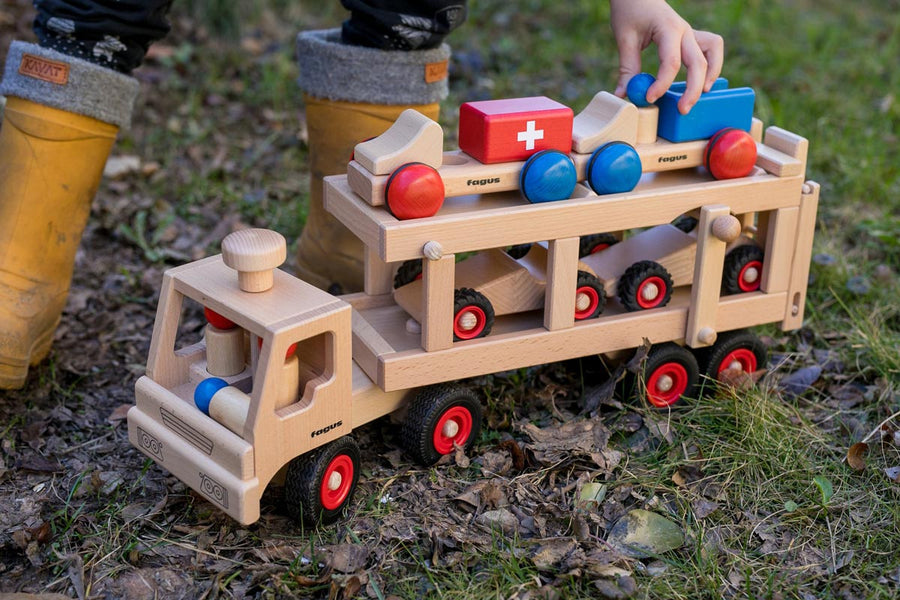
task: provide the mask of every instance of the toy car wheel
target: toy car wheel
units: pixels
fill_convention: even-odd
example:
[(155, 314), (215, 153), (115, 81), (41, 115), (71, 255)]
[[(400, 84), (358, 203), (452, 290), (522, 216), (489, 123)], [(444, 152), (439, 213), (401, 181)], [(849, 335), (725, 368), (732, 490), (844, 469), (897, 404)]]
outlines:
[(401, 439), (405, 448), (416, 461), (426, 466), (434, 465), (442, 456), (452, 453), (457, 445), (469, 451), (479, 435), (482, 419), (482, 410), (479, 400), (471, 390), (453, 384), (441, 384), (421, 389), (410, 403), (407, 415), (401, 431)]
[(520, 244), (508, 247), (505, 251), (510, 257), (517, 260), (524, 257), (532, 248), (532, 244), (527, 243), (525, 244)]
[(586, 178), (591, 188), (599, 195), (628, 192), (635, 188), (642, 175), (642, 166), (640, 158), (636, 151), (630, 144), (620, 141), (614, 141), (606, 144), (595, 150), (588, 161), (586, 169)]
[(585, 271), (578, 271), (575, 304), (575, 320), (583, 320), (597, 317), (602, 313), (606, 299), (605, 294), (605, 290), (601, 281), (594, 275)]
[(734, 128), (725, 128), (716, 133), (709, 141), (704, 156), (704, 165), (713, 177), (718, 180), (737, 178), (746, 176), (752, 171), (757, 159), (757, 153), (756, 142), (748, 132)]
[(600, 234), (593, 234), (581, 236), (579, 246), (579, 258), (602, 251), (615, 244), (619, 241), (612, 233), (602, 233)]
[(699, 222), (697, 218), (684, 214), (686, 215), (681, 215), (671, 222), (672, 225), (684, 233), (689, 233), (695, 229)]
[(577, 181), (577, 176), (574, 163), (568, 155), (556, 150), (544, 150), (533, 155), (527, 159), (520, 173), (519, 181), (521, 190), (526, 199), (532, 203), (541, 203), (568, 199), (572, 197)]
[(459, 288), (455, 292), (453, 331), (455, 341), (467, 340), (485, 336), (490, 333), (494, 320), (494, 310), (489, 300), (482, 294), (470, 288)]
[(401, 264), (394, 278), (393, 286), (395, 289), (403, 286), (422, 278), (422, 272), (423, 268), (421, 259), (410, 259)]
[(293, 459), (288, 465), (285, 477), (285, 501), (289, 515), (296, 520), (312, 524), (327, 524), (337, 519), (351, 500), (359, 478), (360, 456), (358, 445), (352, 437), (344, 436), (324, 446)]
[(653, 406), (659, 408), (668, 408), (678, 403), (685, 397), (692, 397), (699, 379), (699, 369), (696, 358), (689, 350), (674, 343), (665, 343), (651, 347), (642, 371), (642, 385), (638, 388), (643, 397)]
[(438, 172), (432, 167), (423, 163), (407, 163), (396, 169), (387, 180), (385, 187), (385, 204), (390, 213), (398, 219), (402, 220), (432, 216), (437, 213), (442, 205), (445, 195), (444, 183)]
[(767, 348), (760, 338), (748, 330), (742, 329), (720, 333), (715, 344), (709, 348), (702, 349), (696, 353), (702, 375), (711, 382), (717, 382), (720, 374), (727, 369), (735, 369), (748, 373), (752, 373), (765, 366), (767, 362)]
[(725, 257), (723, 269), (722, 294), (725, 295), (755, 291), (760, 288), (763, 267), (764, 253), (763, 249), (753, 244), (745, 244), (732, 249)]
[(630, 266), (619, 279), (618, 286), (618, 297), (624, 308), (628, 311), (646, 310), (665, 306), (671, 298), (673, 283), (671, 276), (665, 268), (653, 261), (640, 261)]

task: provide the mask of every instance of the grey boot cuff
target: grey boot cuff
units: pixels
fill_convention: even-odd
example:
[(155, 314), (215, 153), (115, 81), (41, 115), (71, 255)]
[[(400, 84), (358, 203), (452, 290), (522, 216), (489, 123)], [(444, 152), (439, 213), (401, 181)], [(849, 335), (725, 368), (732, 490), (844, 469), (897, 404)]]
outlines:
[(16, 41), (10, 45), (0, 89), (0, 94), (22, 98), (47, 106), (90, 117), (125, 128), (129, 127), (134, 101), (140, 88), (137, 80), (107, 68), (33, 44)]
[(410, 51), (392, 51), (342, 44), (340, 29), (301, 32), (297, 38), (297, 50), (300, 69), (299, 84), (302, 90), (311, 96), (332, 100), (391, 105), (435, 103), (445, 99), (448, 93), (447, 72), (450, 49), (446, 43), (435, 49)]

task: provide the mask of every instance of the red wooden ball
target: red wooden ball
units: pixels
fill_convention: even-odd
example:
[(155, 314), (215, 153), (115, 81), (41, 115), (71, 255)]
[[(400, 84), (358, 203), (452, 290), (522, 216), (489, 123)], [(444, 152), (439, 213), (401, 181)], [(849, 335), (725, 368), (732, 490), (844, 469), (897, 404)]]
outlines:
[(385, 191), (385, 199), (388, 209), (396, 218), (401, 220), (432, 216), (437, 213), (443, 203), (445, 192), (443, 180), (435, 169), (423, 163), (408, 163), (395, 170), (388, 180)]
[(219, 329), (226, 330), (232, 329), (236, 326), (235, 323), (207, 307), (204, 307), (204, 315), (209, 324)]
[(747, 176), (752, 170), (756, 162), (757, 156), (757, 150), (756, 143), (748, 132), (738, 129), (728, 128), (720, 131), (713, 136), (707, 146), (704, 163), (706, 167), (715, 179), (721, 180)]

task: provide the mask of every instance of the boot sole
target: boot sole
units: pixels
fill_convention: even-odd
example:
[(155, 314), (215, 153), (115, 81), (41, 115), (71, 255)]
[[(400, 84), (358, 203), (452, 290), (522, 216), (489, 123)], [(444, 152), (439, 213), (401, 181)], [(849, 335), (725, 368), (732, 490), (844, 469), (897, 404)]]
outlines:
[(10, 357), (0, 357), (0, 389), (19, 389), (23, 387), (27, 378), (29, 366), (36, 366), (46, 358), (51, 348), (54, 334), (58, 321), (51, 328), (43, 333), (32, 345), (28, 358), (24, 360)]

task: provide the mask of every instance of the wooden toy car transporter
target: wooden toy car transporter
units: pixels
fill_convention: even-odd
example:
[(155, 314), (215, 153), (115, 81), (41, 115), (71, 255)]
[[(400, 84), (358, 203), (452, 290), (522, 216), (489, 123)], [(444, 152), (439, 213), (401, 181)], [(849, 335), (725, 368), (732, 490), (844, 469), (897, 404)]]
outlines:
[[(505, 167), (473, 165), (474, 174), (459, 166), (470, 159), (457, 153), (434, 155), (434, 139), (423, 145), (439, 171), (455, 170), (462, 185), (447, 184), (447, 198), (435, 216), (400, 221), (386, 210), (377, 190), (389, 170), (423, 149), (418, 131), (435, 129), (417, 117), (404, 118), (384, 136), (359, 147), (347, 175), (326, 178), (326, 206), (365, 243), (365, 292), (335, 298), (275, 268), (284, 260), (284, 241), (278, 234), (261, 230), (238, 231), (224, 240), (222, 254), (169, 270), (164, 278), (146, 373), (136, 384), (136, 405), (128, 413), (129, 438), (135, 446), (238, 521), (247, 525), (259, 519), (261, 493), (276, 475), (284, 477), (286, 502), (291, 515), (322, 523), (337, 517), (352, 497), (360, 471), (359, 449), (351, 434), (359, 426), (390, 413), (403, 419), (401, 440), (415, 459), (429, 465), (458, 446), (471, 447), (481, 426), (479, 399), (453, 380), (549, 362), (637, 348), (647, 338), (653, 345), (645, 371), (647, 392), (665, 406), (694, 391), (698, 371), (713, 377), (724, 368), (756, 369), (761, 359), (758, 341), (740, 329), (774, 321), (786, 330), (801, 326), (819, 186), (804, 180), (807, 140), (771, 127), (762, 141), (759, 121), (750, 128), (759, 150), (755, 168), (745, 177), (716, 181), (700, 168), (703, 144), (691, 142), (674, 147), (678, 161), (660, 161), (674, 150), (672, 143), (651, 139), (637, 124), (653, 120), (653, 107), (640, 109), (606, 94), (601, 99), (604, 110), (591, 116), (595, 137), (631, 140), (648, 169), (632, 192), (599, 196), (580, 183), (570, 200), (529, 205), (517, 192), (495, 192)], [(687, 213), (697, 217), (688, 260), (678, 259), (686, 271), (665, 305), (629, 312), (611, 295), (603, 314), (577, 321), (578, 299), (579, 243), (583, 235), (639, 229), (666, 230), (672, 220)], [(497, 317), (489, 336), (453, 341), (464, 329), (454, 312), (458, 254), (518, 245), (538, 244), (545, 262), (531, 260), (526, 266), (543, 286), (538, 310), (513, 310)], [(722, 296), (723, 265), (728, 247), (753, 242), (764, 249), (765, 261), (754, 263), (749, 291)], [(423, 262), (416, 309), (405, 310), (394, 297), (393, 280), (399, 264), (412, 259)], [(185, 298), (204, 306), (210, 319), (204, 341), (176, 348)], [(485, 180), (481, 195), (455, 195), (470, 190), (467, 180)], [(649, 248), (629, 251), (638, 258), (670, 252)]]

